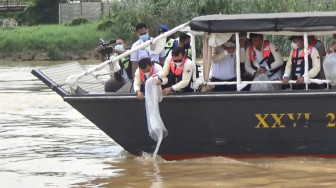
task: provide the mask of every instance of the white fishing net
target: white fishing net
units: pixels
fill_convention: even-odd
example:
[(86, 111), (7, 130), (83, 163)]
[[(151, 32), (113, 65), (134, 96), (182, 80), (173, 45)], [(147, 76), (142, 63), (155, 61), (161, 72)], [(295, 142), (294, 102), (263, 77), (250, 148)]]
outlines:
[(162, 139), (168, 135), (168, 131), (165, 127), (160, 115), (159, 105), (158, 103), (162, 101), (162, 90), (161, 86), (157, 85), (156, 84), (156, 83), (158, 79), (157, 77), (151, 77), (146, 81), (145, 90), (145, 105), (146, 109), (147, 121), (148, 129), (150, 137), (157, 142), (157, 146), (154, 152), (153, 157), (154, 159), (156, 156), (156, 154), (158, 150), (161, 143)]
[[(268, 83), (253, 83), (255, 84), (251, 84), (251, 86), (250, 90), (253, 91), (270, 91), (274, 90), (274, 88), (272, 84)], [(256, 77), (255, 77), (253, 81), (270, 81), (266, 74), (260, 74)]]
[(336, 86), (336, 53), (332, 53), (327, 55), (323, 63), (323, 67), (326, 78), (326, 79), (331, 81), (330, 85), (335, 86)]

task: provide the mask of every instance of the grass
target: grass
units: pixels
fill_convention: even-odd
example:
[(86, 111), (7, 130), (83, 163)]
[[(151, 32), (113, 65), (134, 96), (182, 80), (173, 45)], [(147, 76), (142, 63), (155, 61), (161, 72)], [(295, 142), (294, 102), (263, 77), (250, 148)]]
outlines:
[(102, 38), (106, 40), (113, 39), (115, 35), (110, 30), (102, 31), (97, 30), (98, 22), (89, 23), (77, 26), (57, 25), (51, 25), (27, 26), (11, 28), (4, 28), (0, 29), (0, 45), (1, 53), (24, 53), (32, 51), (41, 51), (52, 54), (59, 53), (67, 51), (83, 51), (93, 49), (98, 46), (99, 38)]

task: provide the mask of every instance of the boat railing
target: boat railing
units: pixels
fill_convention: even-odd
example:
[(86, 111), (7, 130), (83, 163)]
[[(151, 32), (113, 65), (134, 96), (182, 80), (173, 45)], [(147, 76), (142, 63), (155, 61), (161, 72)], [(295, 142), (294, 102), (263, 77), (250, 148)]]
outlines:
[[(155, 44), (159, 43), (160, 39), (165, 39), (169, 36), (181, 30), (185, 30), (186, 27), (188, 27), (189, 22), (179, 25), (178, 26), (171, 30), (164, 33), (153, 39), (147, 41), (133, 49), (127, 51), (115, 57), (113, 56), (112, 55), (111, 59), (105, 61), (98, 65), (88, 69), (88, 70), (79, 74), (70, 76), (67, 78), (66, 83), (69, 84), (72, 94), (73, 92), (74, 94), (78, 87), (78, 81), (85, 76), (94, 73), (95, 71), (99, 71), (106, 67), (107, 65), (112, 64), (117, 62), (121, 59), (128, 56), (134, 52), (152, 45), (155, 47)], [(193, 59), (197, 59), (194, 52), (192, 56), (196, 58)], [(195, 52), (195, 48), (193, 51)]]
[[(124, 53), (117, 56), (112, 56), (110, 60), (105, 61), (98, 65), (90, 68), (86, 71), (76, 75), (69, 76), (66, 81), (69, 85), (72, 93), (75, 93), (78, 87), (78, 81), (83, 77), (91, 74), (96, 71), (99, 71), (106, 67), (107, 65), (116, 63), (121, 59), (128, 56), (132, 53), (149, 46), (154, 49), (158, 43), (169, 36), (179, 31), (190, 31), (189, 22), (179, 25), (173, 29), (162, 34), (158, 36), (153, 39), (147, 41), (133, 49), (129, 50)], [(197, 74), (193, 74), (193, 86), (195, 92), (199, 85), (233, 85), (237, 84), (237, 91), (240, 91), (241, 88), (248, 84), (265, 84), (263, 83), (272, 84), (279, 84), (283, 83), (280, 80), (276, 81), (241, 81), (240, 64), (240, 57), (239, 50), (236, 50), (236, 71), (235, 69), (237, 79), (236, 81), (228, 82), (207, 82), (205, 81), (197, 82), (196, 75)], [(306, 90), (308, 90), (308, 84), (312, 83), (321, 84), (327, 83), (327, 89), (329, 87), (330, 80), (311, 79), (307, 76), (308, 74), (308, 45), (307, 32), (304, 32), (304, 47), (305, 55), (304, 57), (305, 63), (304, 82)], [(199, 35), (200, 33), (194, 32), (191, 35), (192, 60), (194, 67), (194, 73), (196, 72), (196, 57), (195, 38), (194, 34)], [(239, 49), (240, 47), (239, 40), (236, 40), (236, 48)], [(297, 82), (294, 80), (290, 80), (288, 84), (294, 84)], [(236, 38), (239, 38), (239, 34), (237, 31), (235, 34)], [(206, 38), (203, 42), (208, 44)]]
[[(250, 84), (266, 84), (264, 83), (271, 84), (282, 84), (281, 80), (275, 81), (242, 81), (241, 79), (240, 66), (240, 59), (239, 50), (236, 50), (236, 73), (237, 79), (236, 81), (228, 82), (203, 82), (203, 85), (233, 85), (237, 84), (237, 91), (240, 91), (245, 85)], [(304, 53), (305, 51), (304, 59), (305, 65), (304, 76), (303, 74), (304, 79), (305, 89), (308, 90), (308, 84), (313, 83), (319, 84), (323, 84), (326, 83), (327, 85), (327, 89), (329, 89), (329, 83), (331, 82), (330, 80), (312, 79), (307, 76), (309, 71), (308, 68), (308, 36), (307, 32), (304, 32), (303, 36), (304, 40)], [(240, 45), (239, 40), (236, 40), (236, 49), (240, 49)], [(291, 80), (290, 79), (289, 84), (295, 84), (296, 82), (295, 80)], [(239, 34), (238, 32), (234, 34), (236, 38), (239, 38)]]
[[(233, 81), (227, 82), (229, 81), (219, 82), (203, 82), (202, 85), (207, 85), (211, 86), (220, 85), (236, 85), (238, 86), (237, 89), (239, 92), (239, 88), (241, 88), (241, 89), (247, 85), (250, 84), (283, 84), (282, 81), (278, 80), (279, 81), (241, 81), (239, 86), (237, 81)], [(327, 84), (327, 88), (325, 89), (329, 89), (329, 83), (331, 82), (330, 80), (314, 79), (310, 79), (310, 83), (323, 84)], [(295, 80), (291, 80), (287, 83), (290, 84), (296, 84), (296, 82)], [(238, 87), (240, 86), (244, 86), (242, 87)]]

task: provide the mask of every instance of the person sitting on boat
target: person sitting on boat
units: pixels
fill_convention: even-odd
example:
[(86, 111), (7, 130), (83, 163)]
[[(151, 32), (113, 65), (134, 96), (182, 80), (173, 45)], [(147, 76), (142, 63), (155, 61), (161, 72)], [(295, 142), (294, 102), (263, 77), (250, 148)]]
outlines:
[[(308, 38), (308, 44), (313, 46), (318, 50), (319, 56), (321, 60), (321, 66), (320, 64), (321, 69), (319, 73), (318, 79), (325, 79), (325, 76), (322, 64), (324, 59), (326, 55), (326, 50), (324, 45), (322, 41), (316, 39), (314, 35), (309, 35)], [(318, 86), (323, 89), (324, 87), (325, 89), (326, 84), (322, 84)]]
[(336, 53), (336, 34), (333, 34), (333, 41), (330, 45), (330, 46), (327, 51), (328, 54), (332, 53)]
[[(146, 80), (155, 74), (162, 70), (162, 67), (158, 64), (154, 62), (151, 62), (149, 58), (143, 58), (138, 62), (138, 66), (139, 66), (135, 73), (134, 85), (133, 86), (136, 93), (137, 97), (139, 100), (143, 100), (145, 91), (145, 86)], [(160, 76), (157, 82), (157, 85), (163, 85), (167, 84), (167, 80), (168, 81), (166, 77), (161, 78)]]
[(172, 92), (179, 91), (193, 91), (191, 87), (190, 87), (193, 70), (193, 64), (191, 60), (186, 56), (186, 53), (185, 48), (178, 47), (174, 47), (172, 51), (172, 57), (166, 59), (165, 64), (162, 70), (157, 74), (160, 78), (167, 77), (168, 79), (168, 84), (167, 82), (166, 87), (163, 91), (163, 94), (166, 95)]
[[(172, 38), (171, 39), (168, 35), (167, 40), (165, 46), (165, 52), (166, 56), (164, 57), (167, 57), (170, 53), (173, 47), (174, 48), (178, 43), (178, 41)], [(167, 26), (163, 25), (158, 25), (157, 27), (160, 35), (161, 34), (162, 34), (170, 30)]]
[[(236, 81), (235, 65), (236, 63), (235, 59), (236, 55), (235, 52), (236, 50), (234, 40), (234, 35), (232, 35), (230, 39), (226, 42), (220, 46), (216, 47), (213, 50), (212, 61), (213, 62), (212, 67), (212, 74), (211, 81), (214, 82), (232, 81)], [(216, 85), (214, 89), (211, 91), (235, 91), (237, 90), (237, 86), (235, 85)], [(245, 60), (245, 45), (243, 41), (239, 44), (243, 46), (241, 46), (240, 53), (241, 61), (244, 62)]]
[[(281, 69), (283, 65), (283, 59), (277, 46), (267, 40), (264, 40), (262, 34), (250, 33), (249, 37), (252, 44), (246, 49), (245, 67), (246, 71), (255, 77), (256, 77), (260, 74), (265, 73), (268, 77), (272, 81), (281, 79)], [(281, 84), (273, 84), (274, 90), (281, 90)]]
[[(305, 67), (304, 54), (305, 56), (304, 49), (304, 41), (302, 36), (293, 36), (288, 39), (292, 40), (291, 46), (292, 48), (286, 66), (285, 71), (282, 82), (287, 85), (290, 79), (292, 80), (296, 80), (296, 84), (292, 84), (292, 89), (305, 89), (304, 78)], [(308, 58), (309, 64), (308, 62), (309, 67), (308, 70), (309, 70), (308, 74), (309, 78), (316, 78), (318, 75), (320, 71), (320, 57), (317, 49), (311, 45), (309, 45), (308, 48)], [(317, 89), (319, 88), (317, 84), (313, 83), (309, 84), (309, 89)]]
[[(141, 59), (145, 58), (150, 57), (151, 61), (159, 63), (162, 65), (166, 59), (164, 47), (162, 50), (159, 54), (154, 54), (148, 51), (144, 48), (143, 48), (131, 54), (130, 59), (130, 60), (132, 64), (132, 74), (133, 76), (138, 66), (138, 61)], [(153, 39), (149, 36), (147, 27), (145, 23), (140, 23), (136, 25), (136, 30), (138, 37), (139, 35), (139, 40), (138, 40), (132, 45), (131, 50), (142, 44), (148, 40)]]
[[(250, 74), (250, 73), (246, 71), (245, 66), (245, 54), (242, 56), (241, 54), (240, 59), (241, 65), (240, 63), (241, 80), (244, 81), (252, 81), (254, 78), (254, 76)], [(247, 38), (247, 33), (245, 32), (240, 32), (239, 35), (239, 40), (241, 51), (247, 52), (246, 51), (246, 50), (250, 45), (250, 44), (249, 38)], [(249, 83), (248, 85), (244, 87), (241, 91), (250, 91), (250, 89), (251, 85)]]
[[(105, 82), (105, 92), (114, 92), (118, 91), (118, 90), (132, 79), (132, 68), (131, 66), (129, 57), (126, 57), (119, 60), (119, 64), (121, 69), (113, 74), (111, 74), (111, 78)], [(116, 39), (116, 44), (112, 51), (117, 54), (121, 54), (125, 52), (127, 48), (127, 46), (124, 40), (122, 39)], [(99, 55), (100, 60), (103, 62), (107, 60), (106, 54), (102, 54), (102, 45), (97, 48)]]

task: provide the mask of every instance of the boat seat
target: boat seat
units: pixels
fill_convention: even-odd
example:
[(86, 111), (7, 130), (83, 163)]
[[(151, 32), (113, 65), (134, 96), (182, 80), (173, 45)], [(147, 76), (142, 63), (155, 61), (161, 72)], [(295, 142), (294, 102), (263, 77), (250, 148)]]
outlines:
[[(69, 62), (71, 63), (67, 63), (58, 65), (50, 66), (43, 68), (39, 69), (39, 71), (63, 89), (69, 93), (71, 93), (69, 85), (66, 82), (67, 78), (72, 75), (76, 75), (82, 73), (87, 70), (79, 63), (77, 62)], [(78, 81), (78, 88), (75, 94), (101, 93), (105, 93), (104, 88), (104, 82), (98, 79), (94, 76), (91, 74), (85, 76)]]

